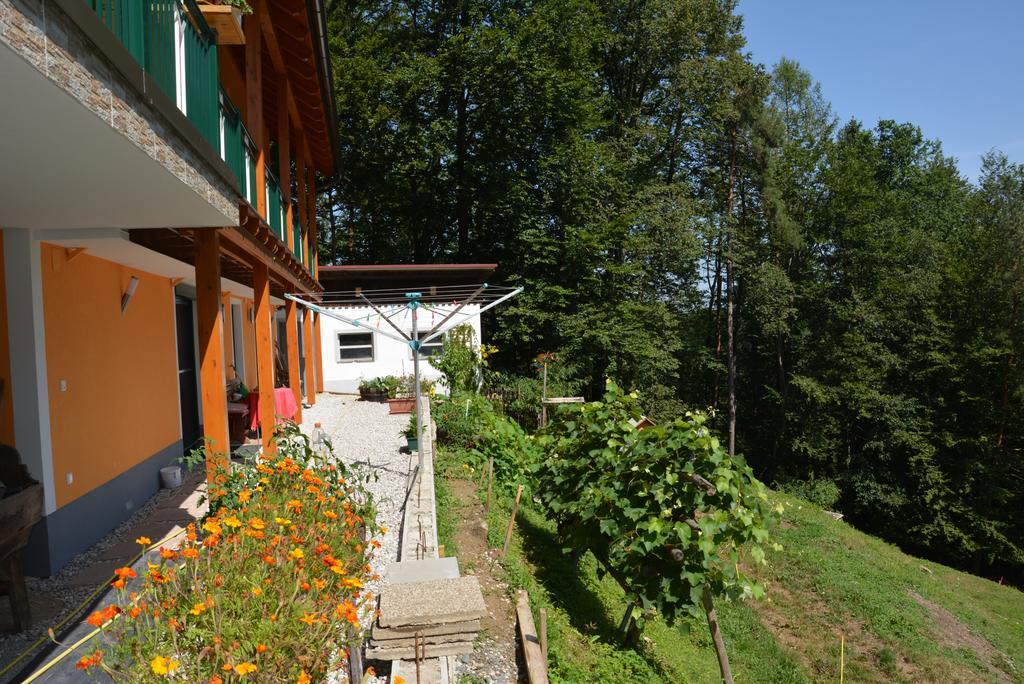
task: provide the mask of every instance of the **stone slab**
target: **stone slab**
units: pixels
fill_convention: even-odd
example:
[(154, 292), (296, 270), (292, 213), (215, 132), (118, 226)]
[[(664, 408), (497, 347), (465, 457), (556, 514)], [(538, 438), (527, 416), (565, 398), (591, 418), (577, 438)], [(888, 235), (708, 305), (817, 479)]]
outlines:
[(379, 623), (383, 627), (401, 627), (411, 625), (434, 625), (478, 619), (486, 615), (486, 608), (478, 580), (474, 575), (459, 578), (391, 585), (385, 588), (381, 595)]
[(390, 639), (411, 638), (417, 631), (426, 636), (464, 632), (479, 632), (481, 628), (481, 620), (470, 620), (470, 621), (447, 623), (448, 624), (400, 628), (384, 628), (375, 623), (373, 627), (371, 635), (373, 639), (385, 640)]
[[(473, 642), (476, 638), (479, 632), (464, 632), (424, 636), (422, 637), (427, 645), (436, 645), (467, 642)], [(415, 637), (379, 639), (375, 636), (370, 638), (369, 647), (382, 649), (393, 648), (413, 648), (416, 642)]]
[[(426, 657), (431, 658), (472, 653), (474, 649), (474, 641), (441, 645), (426, 645)], [(388, 660), (411, 659), (415, 658), (414, 647), (406, 648), (383, 648), (377, 649), (371, 648), (366, 650), (366, 657), (370, 659)]]
[(391, 676), (388, 684), (394, 684), (398, 681), (397, 677), (402, 677), (405, 682), (410, 683), (415, 682), (419, 684), (454, 684), (457, 680), (454, 674), (454, 666), (455, 656), (446, 656), (438, 658), (428, 658), (420, 662), (418, 678), (415, 660), (397, 660), (391, 661)]
[(457, 558), (451, 557), (449, 558), (431, 558), (390, 563), (387, 565), (385, 576), (389, 585), (406, 583), (458, 578), (460, 576)]

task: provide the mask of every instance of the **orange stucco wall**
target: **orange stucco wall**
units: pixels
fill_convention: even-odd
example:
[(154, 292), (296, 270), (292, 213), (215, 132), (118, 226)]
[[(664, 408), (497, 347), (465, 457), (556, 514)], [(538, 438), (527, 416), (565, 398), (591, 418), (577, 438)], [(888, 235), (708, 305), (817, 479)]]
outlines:
[[(180, 440), (173, 287), (169, 279), (133, 270), (83, 253), (69, 259), (65, 249), (43, 243), (41, 252), (43, 295), (53, 463), (57, 505), (63, 506)], [(122, 316), (120, 299), (132, 275), (140, 279), (135, 296)], [(65, 484), (68, 472), (73, 473), (73, 484)], [(68, 384), (65, 391), (60, 390), (62, 379)]]
[(3, 236), (3, 230), (0, 228), (0, 442), (11, 445), (15, 445), (10, 359), (7, 307), (6, 278), (4, 263)]

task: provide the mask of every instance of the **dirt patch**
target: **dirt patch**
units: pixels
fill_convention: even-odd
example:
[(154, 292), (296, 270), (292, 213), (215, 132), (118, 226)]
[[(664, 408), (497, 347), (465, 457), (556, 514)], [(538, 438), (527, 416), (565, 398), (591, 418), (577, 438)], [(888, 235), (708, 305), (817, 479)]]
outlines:
[(994, 664), (1000, 661), (1006, 662), (1007, 658), (985, 638), (974, 633), (955, 616), (943, 607), (911, 590), (907, 592), (916, 602), (927, 610), (935, 626), (935, 636), (940, 643), (950, 648), (956, 649), (967, 648), (976, 654), (980, 662), (984, 665), (997, 681), (1009, 684), (1012, 680), (1007, 673)]
[(516, 621), (514, 605), (509, 595), (509, 586), (500, 579), (500, 569), (497, 565), (496, 552), (488, 547), (484, 507), (477, 498), (473, 483), (462, 479), (450, 479), (449, 483), (455, 498), (459, 501), (458, 522), (455, 538), (461, 574), (477, 576), (488, 612), (481, 622), (483, 643), (468, 658), (466, 664), (468, 671), (491, 682), (515, 682), (519, 677), (516, 671)]
[(848, 670), (855, 662), (863, 669), (862, 676), (872, 677), (864, 681), (886, 682), (891, 681), (930, 681), (916, 665), (865, 628), (864, 622), (847, 615), (839, 615), (829, 608), (823, 598), (812, 592), (795, 594), (783, 586), (774, 583), (768, 590), (769, 600), (753, 602), (752, 606), (766, 628), (775, 638), (778, 644), (795, 657), (804, 669), (817, 681), (838, 677), (838, 645), (841, 639), (845, 639), (845, 656)]

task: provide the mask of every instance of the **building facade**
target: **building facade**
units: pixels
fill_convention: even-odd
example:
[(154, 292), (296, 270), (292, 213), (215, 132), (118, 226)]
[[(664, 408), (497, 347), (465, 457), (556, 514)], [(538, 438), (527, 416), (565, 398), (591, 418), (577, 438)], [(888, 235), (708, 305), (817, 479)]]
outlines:
[[(311, 404), (319, 387), (319, 322), (284, 298), (284, 293), (318, 293), (315, 212), (316, 179), (334, 174), (337, 146), (322, 0), (248, 0), (253, 12), (244, 15), (228, 7), (185, 0), (0, 0), (0, 71), (5, 127), (0, 149), (0, 442), (13, 445), (44, 490), (44, 519), (35, 527), (25, 561), (28, 574), (50, 575), (143, 504), (158, 488), (158, 472), (205, 438), (210, 459), (226, 459), (229, 446), (227, 384), (236, 378), (251, 388), (273, 388), (286, 378), (299, 403)], [(259, 392), (262, 438), (268, 448), (275, 414), (274, 392)]]

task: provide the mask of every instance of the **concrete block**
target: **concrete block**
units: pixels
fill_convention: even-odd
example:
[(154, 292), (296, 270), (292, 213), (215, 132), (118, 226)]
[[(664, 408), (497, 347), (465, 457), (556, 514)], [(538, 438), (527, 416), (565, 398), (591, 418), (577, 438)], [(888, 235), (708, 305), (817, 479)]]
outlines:
[(432, 558), (391, 563), (387, 565), (385, 574), (386, 580), (389, 585), (406, 583), (458, 578), (460, 576), (457, 559), (453, 558)]
[(487, 613), (478, 579), (474, 576), (390, 585), (383, 590), (381, 597), (379, 622), (382, 627), (400, 627), (412, 625), (433, 625), (479, 619)]
[[(431, 658), (472, 653), (475, 648), (472, 641), (441, 645), (426, 645), (426, 657)], [(369, 659), (386, 660), (413, 659), (415, 655), (413, 647), (395, 649), (391, 648), (377, 649), (373, 648), (367, 649), (365, 656)]]
[[(428, 646), (468, 642), (472, 643), (476, 639), (478, 632), (465, 632), (433, 635), (429, 636), (425, 635), (422, 638)], [(393, 639), (379, 639), (375, 637), (371, 638), (369, 645), (370, 648), (386, 649), (399, 648), (414, 648), (416, 641), (415, 636)]]
[(454, 633), (460, 633), (479, 632), (481, 628), (481, 620), (472, 620), (468, 621), (448, 623), (440, 625), (417, 626), (402, 628), (384, 628), (375, 623), (372, 628), (371, 637), (375, 640), (384, 640), (406, 638), (412, 638), (415, 632), (419, 632), (425, 636), (429, 636)]

